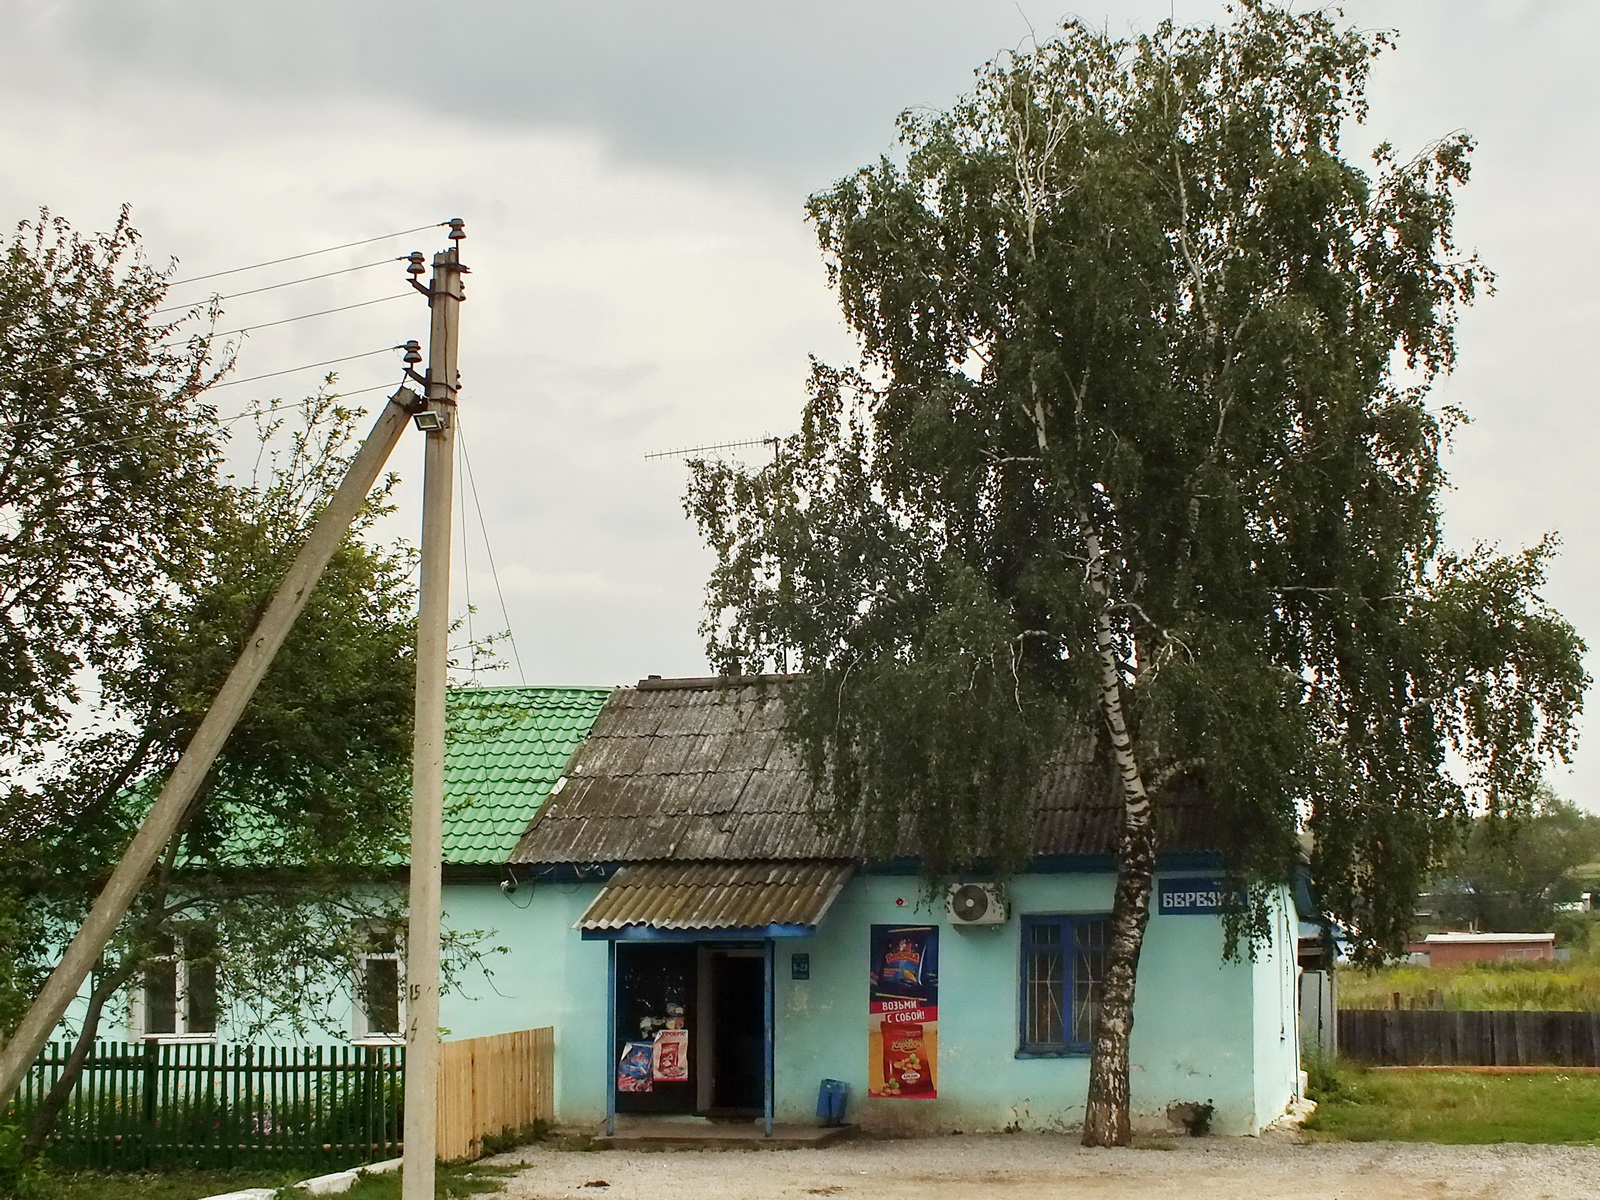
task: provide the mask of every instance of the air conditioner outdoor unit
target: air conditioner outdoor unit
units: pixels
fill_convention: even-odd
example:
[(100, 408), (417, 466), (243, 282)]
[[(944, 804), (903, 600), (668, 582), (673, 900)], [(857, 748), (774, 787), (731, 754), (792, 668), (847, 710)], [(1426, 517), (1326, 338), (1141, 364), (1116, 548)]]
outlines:
[(949, 890), (947, 900), (950, 920), (953, 925), (1002, 925), (1010, 916), (1001, 886), (993, 883), (963, 883), (954, 885)]

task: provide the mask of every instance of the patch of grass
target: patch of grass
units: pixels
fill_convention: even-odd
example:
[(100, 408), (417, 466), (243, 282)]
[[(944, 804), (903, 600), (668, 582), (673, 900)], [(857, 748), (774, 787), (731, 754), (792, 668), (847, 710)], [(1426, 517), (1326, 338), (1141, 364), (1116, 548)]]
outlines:
[(518, 1129), (505, 1131), (499, 1134), (487, 1135), (482, 1139), (481, 1152), (484, 1157), (516, 1149), (526, 1145), (545, 1142), (552, 1137), (552, 1128), (549, 1122), (541, 1119)]
[(1311, 1096), (1319, 1106), (1302, 1127), (1316, 1139), (1362, 1141), (1387, 1140), (1466, 1144), (1507, 1142), (1596, 1144), (1600, 1139), (1600, 1076), (1551, 1074), (1509, 1075), (1443, 1072), (1369, 1072), (1326, 1066), (1315, 1075), (1309, 1070)]
[(317, 1168), (285, 1169), (240, 1168), (228, 1170), (167, 1170), (156, 1172), (122, 1172), (54, 1169), (47, 1177), (40, 1200), (158, 1200), (189, 1200), (251, 1187), (284, 1187), (321, 1172)]
[[(506, 1177), (516, 1173), (518, 1168), (488, 1166), (478, 1163), (441, 1166), (437, 1169), (435, 1195), (444, 1199), (496, 1193), (502, 1190)], [(363, 1179), (343, 1195), (350, 1200), (399, 1200), (401, 1177), (399, 1171)]]
[[(57, 1171), (47, 1174), (37, 1198), (41, 1200), (187, 1200), (254, 1187), (276, 1188), (288, 1200), (304, 1200), (308, 1194), (291, 1186), (311, 1176), (328, 1173), (332, 1168), (325, 1165), (283, 1169), (242, 1168), (227, 1170), (168, 1170), (155, 1172)], [(505, 1177), (515, 1173), (516, 1168), (465, 1164), (439, 1167), (437, 1174), (436, 1197), (453, 1198), (496, 1193), (502, 1189)], [(356, 1200), (397, 1200), (400, 1195), (400, 1174), (395, 1172), (362, 1180), (343, 1196)]]
[(1513, 1010), (1534, 1011), (1600, 1011), (1600, 964), (1590, 961), (1567, 963), (1547, 961), (1480, 963), (1434, 968), (1408, 963), (1374, 970), (1340, 969), (1338, 983), (1341, 1008), (1391, 1008), (1395, 993), (1400, 994), (1402, 1007), (1430, 1007), (1436, 992), (1443, 1009), (1457, 1011)]

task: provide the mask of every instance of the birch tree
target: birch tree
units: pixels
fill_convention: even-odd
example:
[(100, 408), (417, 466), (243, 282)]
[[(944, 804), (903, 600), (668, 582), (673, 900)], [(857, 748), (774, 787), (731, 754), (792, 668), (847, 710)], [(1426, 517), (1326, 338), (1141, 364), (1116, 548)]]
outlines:
[(1341, 135), (1367, 115), (1363, 86), (1388, 37), (1246, 1), (1226, 27), (1160, 27), (1127, 40), (1072, 22), (1050, 43), (988, 63), (971, 93), (946, 112), (907, 112), (899, 123), (899, 150), (812, 197), (808, 208), (861, 360), (849, 369), (815, 363), (800, 429), (762, 470), (700, 462), (686, 502), (718, 557), (707, 591), (709, 652), (723, 669), (799, 668), (797, 735), (830, 805), (818, 820), (854, 823), (879, 853), (911, 840), (933, 880), (976, 866), (1005, 874), (1028, 861), (1031, 803), (1060, 749), (1090, 714), (1121, 804), (1107, 968), (1095, 1027), (1083, 1142), (1124, 1145), (1130, 1138), (1128, 1062), (1136, 981), (1166, 800), (1181, 780), (1200, 786), (1218, 811), (1219, 851), (1254, 902), (1230, 920), (1230, 947), (1242, 953), (1266, 930), (1264, 896), (1296, 867), (1301, 832), (1314, 835), (1311, 867), (1325, 904), (1369, 955), (1404, 938), (1415, 893), (1467, 812), (1524, 805), (1547, 760), (1568, 755), (1586, 680), (1579, 637), (1539, 596), (1554, 540), (1516, 552), (1447, 549), (1441, 535), (1442, 448), (1460, 414), (1430, 401), (1431, 385), (1456, 362), (1455, 315), (1493, 281), (1483, 265), (1453, 243), (1454, 191), (1468, 179), (1470, 138), (1455, 133), (1408, 156), (1381, 145), (1365, 167), (1343, 157)]

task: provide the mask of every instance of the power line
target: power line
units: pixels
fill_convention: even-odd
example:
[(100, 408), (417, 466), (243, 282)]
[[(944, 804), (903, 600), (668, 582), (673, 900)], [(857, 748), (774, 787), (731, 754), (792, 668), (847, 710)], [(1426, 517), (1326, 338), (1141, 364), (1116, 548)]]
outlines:
[(393, 295), (334, 308), (300, 315), (294, 317), (266, 322), (223, 332), (204, 335), (214, 338), (224, 338), (261, 329), (351, 310), (407, 297), (410, 293), (398, 293)]
[[(90, 409), (73, 409), (65, 415), (68, 419), (77, 420), (82, 418), (127, 411), (130, 405), (119, 404)], [(353, 391), (340, 390), (329, 394), (338, 397), (361, 394), (396, 385), (385, 383)], [(9, 428), (13, 429), (29, 424), (24, 420), (13, 420)], [(225, 424), (238, 417), (215, 419)], [(194, 396), (193, 399), (203, 399), (207, 392), (203, 391)], [(8, 427), (0, 422), (0, 432), (6, 432)], [(100, 445), (106, 443), (93, 443), (87, 445)], [(164, 401), (173, 397), (162, 397)]]
[[(299, 284), (356, 272), (405, 260), (405, 256), (398, 256), (359, 266), (346, 268), (229, 294), (210, 297), (211, 301), (228, 300), (248, 296)], [(196, 308), (208, 301), (196, 301), (191, 303), (171, 305), (150, 311), (152, 316), (167, 312)]]
[(208, 274), (170, 282), (166, 286), (174, 287), (307, 258), (340, 250), (366, 245), (396, 237), (409, 235), (445, 226), (450, 222), (439, 222), (415, 228), (276, 259)]
[[(476, 685), (478, 646), (475, 638), (470, 580), (469, 542), (467, 532), (467, 513), (464, 501), (468, 483), (463, 475), (457, 479), (457, 489), (460, 496), (459, 515), (463, 588), (465, 604), (465, 622), (469, 660), (469, 680), (472, 685)], [(460, 433), (458, 415), (457, 436), (459, 441)]]
[[(324, 398), (337, 400), (381, 390), (393, 389), (401, 385), (392, 381), (353, 390), (339, 390), (328, 393)], [(259, 412), (272, 410), (263, 410), (259, 404), (252, 409), (223, 418), (218, 419), (218, 424), (230, 424)], [(275, 404), (275, 409), (282, 411), (305, 407), (318, 401), (318, 397), (311, 397), (304, 400), (286, 404)]]
[(476, 486), (467, 449), (466, 439), (458, 415), (457, 435), (461, 448), (466, 480), (469, 484), (478, 518), (486, 555), (505, 624), (520, 682), (526, 686), (527, 681), (513, 627), (510, 620), (481, 504), (481, 496)]
[(210, 386), (209, 390), (272, 378), (301, 371), (369, 357), (402, 349), (398, 346), (392, 346), (353, 355), (323, 361), (240, 379), (229, 380)]
[[(305, 408), (321, 399), (339, 400), (376, 391), (397, 388), (398, 384), (390, 382), (359, 389), (333, 392), (323, 397), (312, 397), (292, 403), (282, 404), (275, 403), (266, 409), (259, 404), (249, 409), (224, 417), (214, 418), (217, 425), (226, 426), (263, 413), (284, 412)], [(171, 433), (164, 431), (51, 448), (55, 452), (70, 455), (76, 455), (88, 450), (149, 440), (166, 440)], [(95, 471), (81, 471), (55, 477), (58, 482), (67, 482), (91, 476)]]

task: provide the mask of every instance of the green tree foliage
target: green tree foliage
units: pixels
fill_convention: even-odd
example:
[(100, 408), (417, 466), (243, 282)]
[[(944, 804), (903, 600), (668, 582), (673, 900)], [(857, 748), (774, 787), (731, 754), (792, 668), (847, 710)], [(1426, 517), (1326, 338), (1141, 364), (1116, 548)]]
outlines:
[(1582, 887), (1575, 871), (1600, 856), (1600, 818), (1561, 799), (1548, 789), (1541, 789), (1532, 810), (1526, 813), (1484, 815), (1473, 820), (1458, 851), (1450, 857), (1430, 893), (1438, 916), (1447, 928), (1472, 928), (1486, 932), (1544, 932), (1557, 928), (1557, 905), (1578, 901)]
[(126, 209), (110, 232), (85, 238), (48, 213), (22, 223), (0, 252), (0, 755), (21, 766), (31, 760), (65, 727), (87, 673), (115, 666), (127, 643), (115, 636), (127, 612), (127, 599), (158, 587), (194, 527), (187, 518), (203, 509), (214, 489), (222, 434), (201, 394), (218, 373), (206, 336), (184, 337), (181, 324), (153, 315), (165, 292), (165, 275), (144, 262)]
[[(1178, 779), (1198, 780), (1216, 805), (1229, 869), (1260, 898), (1295, 865), (1299, 830), (1315, 834), (1313, 867), (1323, 898), (1367, 954), (1404, 938), (1414, 896), (1472, 804), (1512, 810), (1528, 797), (1545, 758), (1567, 754), (1585, 682), (1578, 637), (1538, 596), (1552, 543), (1514, 554), (1445, 552), (1440, 541), (1441, 445), (1454, 414), (1429, 407), (1429, 384), (1455, 362), (1454, 315), (1490, 278), (1452, 243), (1453, 191), (1467, 178), (1469, 139), (1454, 135), (1407, 159), (1382, 146), (1368, 170), (1341, 157), (1341, 129), (1364, 116), (1366, 72), (1387, 39), (1249, 1), (1226, 27), (1161, 27), (1129, 41), (1071, 22), (1055, 41), (987, 65), (971, 94), (946, 112), (902, 116), (900, 150), (811, 198), (809, 210), (862, 359), (850, 370), (816, 364), (800, 429), (763, 470), (700, 463), (687, 503), (719, 558), (708, 587), (710, 652), (724, 669), (801, 668), (800, 738), (838, 819), (860, 823), (877, 851), (908, 835), (935, 877), (973, 863), (1011, 871), (1027, 861), (1031, 801), (1057, 750), (1092, 715), (1123, 809), (1107, 971), (1095, 1036), (1085, 1140), (1095, 1145), (1128, 1140), (1127, 1046), (1163, 798)], [(1261, 905), (1234, 933), (1261, 932)]]
[[(223, 476), (225, 429), (199, 397), (215, 376), (206, 341), (160, 319), (166, 276), (143, 265), (126, 214), (110, 235), (82, 239), (57, 220), (26, 227), (10, 247), (0, 282), (8, 357), (0, 362), (0, 388), (11, 424), (1, 433), (0, 510), (7, 522), (0, 559), (9, 572), (0, 588), (0, 710), (9, 760), (0, 800), (0, 1036), (21, 1015), (191, 736), (353, 453), (358, 416), (326, 389), (302, 405), (273, 406), (259, 414), (253, 474)], [(402, 915), (393, 876), (404, 855), (412, 713), (413, 553), (373, 542), (373, 524), (386, 510), (389, 480), (379, 489), (334, 558), (164, 858), (110, 944), (94, 977), (76, 1050), (87, 1051), (109, 1004), (158, 956), (185, 942), (213, 964), (236, 1036), (249, 1037), (269, 1023), (306, 1028), (338, 1014), (355, 958)], [(36, 1152), (76, 1073), (72, 1069), (29, 1129), (28, 1152)], [(477, 956), (475, 935), (460, 935), (445, 950), (450, 967)]]
[[(401, 921), (399, 892), (383, 885), (404, 855), (412, 708), (413, 556), (405, 548), (373, 546), (364, 536), (386, 506), (381, 489), (334, 558), (160, 865), (109, 947), (93, 985), (77, 1045), (89, 1049), (107, 1004), (173, 944), (201, 942), (235, 1018), (233, 1034), (246, 1037), (272, 1023), (307, 1030), (336, 1014), (356, 956), (378, 931)], [(13, 785), (10, 809), (39, 817), (8, 850), (0, 909), (11, 916), (8, 1014), (14, 1019), (49, 968), (65, 932), (74, 928), (200, 721), (316, 515), (343, 475), (353, 439), (355, 414), (324, 394), (307, 403), (302, 426), (291, 430), (272, 412), (259, 430), (263, 446), (284, 446), (254, 480), (233, 480), (215, 494), (184, 564), (135, 607), (125, 652), (98, 676), (100, 703), (32, 781)], [(37, 1150), (55, 1113), (49, 1104), (30, 1132), (30, 1147)], [(468, 936), (449, 948), (454, 959), (472, 955)], [(63, 1100), (76, 1072), (66, 1071), (58, 1091)]]

